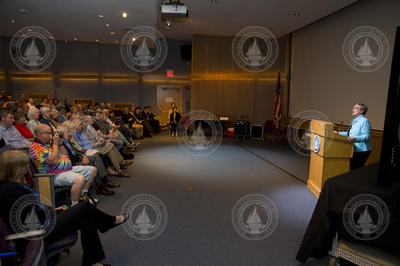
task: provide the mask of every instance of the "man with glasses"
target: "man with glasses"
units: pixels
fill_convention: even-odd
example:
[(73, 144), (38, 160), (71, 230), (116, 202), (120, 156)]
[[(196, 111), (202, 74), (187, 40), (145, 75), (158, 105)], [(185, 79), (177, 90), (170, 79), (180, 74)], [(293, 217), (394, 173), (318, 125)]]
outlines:
[(47, 173), (54, 174), (54, 182), (55, 186), (71, 186), (71, 199), (72, 205), (77, 204), (81, 195), (88, 197), (87, 193), (97, 174), (97, 169), (92, 166), (72, 166), (72, 163), (66, 154), (62, 154), (60, 148), (62, 142), (59, 136), (56, 134), (52, 137), (52, 130), (48, 125), (40, 124), (34, 128), (36, 137), (31, 147), (29, 155), (33, 161), (39, 173)]

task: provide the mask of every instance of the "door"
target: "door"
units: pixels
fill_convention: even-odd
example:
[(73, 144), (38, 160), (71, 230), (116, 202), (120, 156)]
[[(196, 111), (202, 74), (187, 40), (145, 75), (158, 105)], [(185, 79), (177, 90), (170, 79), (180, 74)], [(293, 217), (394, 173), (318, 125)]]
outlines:
[(160, 121), (160, 125), (164, 125), (169, 122), (169, 116), (168, 118), (169, 111), (171, 108), (171, 104), (174, 103), (177, 105), (179, 111), (182, 112), (181, 99), (181, 87), (177, 86), (167, 86), (159, 85), (157, 90), (157, 96), (158, 114)]

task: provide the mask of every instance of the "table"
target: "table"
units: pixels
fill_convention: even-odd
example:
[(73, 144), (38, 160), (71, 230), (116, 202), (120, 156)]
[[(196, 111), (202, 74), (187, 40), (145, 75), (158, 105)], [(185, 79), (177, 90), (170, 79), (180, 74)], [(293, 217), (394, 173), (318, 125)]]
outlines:
[[(357, 169), (327, 180), (321, 192), (320, 196), (296, 257), (297, 260), (304, 263), (309, 257), (321, 258), (325, 257), (332, 246), (332, 242), (336, 232), (345, 239), (357, 242), (367, 243), (373, 246), (392, 252), (400, 253), (400, 184), (395, 184), (390, 188), (377, 187), (378, 163), (372, 165)], [(364, 241), (358, 240), (347, 233), (342, 221), (342, 215), (344, 207), (351, 198), (359, 194), (368, 193), (378, 196), (385, 202), (389, 209), (390, 217), (390, 223), (384, 234), (374, 240)]]

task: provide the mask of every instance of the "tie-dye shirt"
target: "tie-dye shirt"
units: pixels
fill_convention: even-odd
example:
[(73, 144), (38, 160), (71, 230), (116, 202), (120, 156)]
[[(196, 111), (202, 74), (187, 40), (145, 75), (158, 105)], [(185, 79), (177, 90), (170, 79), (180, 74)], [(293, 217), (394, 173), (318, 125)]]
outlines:
[(68, 156), (61, 154), (61, 151), (57, 164), (52, 165), (45, 162), (49, 156), (53, 153), (53, 147), (49, 144), (45, 144), (35, 141), (32, 145), (29, 154), (30, 157), (33, 161), (39, 173), (44, 173), (57, 174), (72, 170), (72, 163), (68, 157)]

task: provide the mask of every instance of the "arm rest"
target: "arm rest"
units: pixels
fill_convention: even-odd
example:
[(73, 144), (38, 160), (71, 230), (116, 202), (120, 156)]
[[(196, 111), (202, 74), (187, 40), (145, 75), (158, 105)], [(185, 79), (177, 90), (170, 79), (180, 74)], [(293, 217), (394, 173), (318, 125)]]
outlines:
[(5, 240), (13, 240), (30, 237), (34, 237), (43, 235), (47, 232), (46, 231), (42, 229), (43, 230), (37, 230), (20, 233), (7, 235), (5, 238)]

